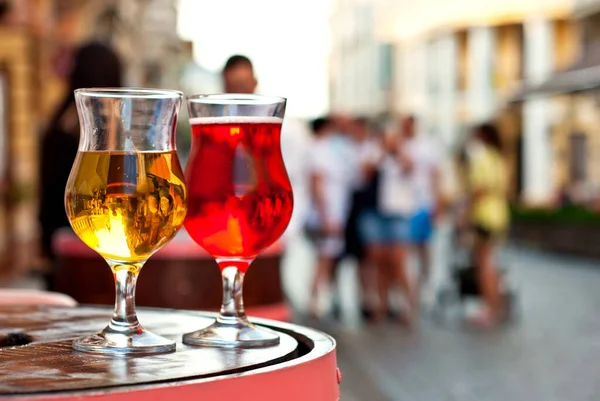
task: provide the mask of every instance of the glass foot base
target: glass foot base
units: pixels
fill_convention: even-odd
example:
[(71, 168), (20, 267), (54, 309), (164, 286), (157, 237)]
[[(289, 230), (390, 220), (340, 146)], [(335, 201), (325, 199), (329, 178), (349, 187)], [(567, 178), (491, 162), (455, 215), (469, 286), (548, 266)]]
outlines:
[(211, 346), (237, 348), (250, 348), (274, 346), (280, 344), (280, 338), (278, 334), (271, 330), (253, 325), (252, 323), (242, 321), (231, 324), (226, 324), (216, 321), (212, 325), (195, 332), (185, 334), (183, 337), (183, 343), (189, 345)]
[(96, 334), (74, 340), (72, 345), (74, 350), (83, 352), (101, 354), (123, 355), (142, 354), (156, 354), (174, 352), (176, 348), (175, 342), (172, 341), (147, 331), (143, 331), (130, 335), (103, 331)]

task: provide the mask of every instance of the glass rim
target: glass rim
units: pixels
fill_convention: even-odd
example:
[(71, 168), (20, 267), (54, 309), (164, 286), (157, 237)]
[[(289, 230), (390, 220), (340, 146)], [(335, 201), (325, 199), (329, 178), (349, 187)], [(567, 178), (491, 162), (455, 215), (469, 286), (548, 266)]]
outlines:
[(256, 105), (254, 106), (279, 104), (288, 102), (285, 97), (270, 95), (244, 94), (237, 93), (223, 93), (219, 94), (198, 94), (185, 96), (188, 103), (193, 103), (221, 105)]
[(142, 88), (134, 87), (93, 87), (91, 88), (80, 88), (75, 90), (74, 94), (78, 96), (112, 98), (126, 98), (149, 99), (177, 99), (183, 97), (183, 92), (177, 90), (165, 89)]

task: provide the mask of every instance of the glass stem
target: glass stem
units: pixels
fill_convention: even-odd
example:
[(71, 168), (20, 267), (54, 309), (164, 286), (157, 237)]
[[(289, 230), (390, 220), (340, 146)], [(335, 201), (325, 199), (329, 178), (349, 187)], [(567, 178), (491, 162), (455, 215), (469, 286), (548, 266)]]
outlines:
[(114, 311), (108, 329), (112, 331), (127, 335), (141, 333), (142, 329), (137, 318), (135, 303), (135, 293), (137, 278), (144, 263), (109, 263), (114, 276), (116, 293)]
[(217, 321), (223, 324), (229, 324), (234, 325), (241, 321), (245, 322), (247, 319), (244, 308), (243, 297), (243, 289), (244, 273), (239, 270), (237, 266), (229, 264), (226, 262), (218, 262), (222, 272), (223, 294), (223, 301)]

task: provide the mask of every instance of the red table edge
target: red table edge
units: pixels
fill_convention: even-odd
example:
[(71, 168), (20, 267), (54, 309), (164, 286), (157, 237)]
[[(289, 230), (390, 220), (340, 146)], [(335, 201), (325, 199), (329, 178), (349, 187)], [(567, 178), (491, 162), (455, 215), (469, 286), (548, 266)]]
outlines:
[[(145, 401), (173, 400), (180, 401), (229, 401), (235, 399), (247, 401), (338, 401), (340, 394), (339, 387), (341, 376), (337, 368), (336, 351), (336, 342), (333, 337), (316, 330), (288, 323), (277, 322), (277, 327), (311, 338), (310, 332), (317, 333), (320, 339), (314, 342), (314, 348), (307, 354), (301, 357), (287, 362), (242, 373), (199, 379), (183, 379), (179, 382), (174, 382), (118, 387), (111, 387), (95, 390), (73, 391), (62, 394), (55, 393), (9, 396), (12, 401), (38, 401), (42, 400), (73, 401), (101, 398), (108, 401), (130, 401), (134, 396), (136, 400)], [(269, 326), (272, 321), (265, 319), (251, 319), (256, 323)], [(208, 316), (217, 314), (202, 313)]]
[(244, 308), (249, 317), (254, 317), (278, 321), (283, 322), (291, 322), (293, 313), (291, 308), (285, 301), (280, 303), (257, 306), (252, 306)]

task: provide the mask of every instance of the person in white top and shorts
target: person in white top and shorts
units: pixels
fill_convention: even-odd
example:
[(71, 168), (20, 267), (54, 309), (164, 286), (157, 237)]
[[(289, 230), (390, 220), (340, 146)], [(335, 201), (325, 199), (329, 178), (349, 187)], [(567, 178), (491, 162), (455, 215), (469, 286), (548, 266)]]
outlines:
[[(416, 312), (416, 301), (414, 289), (409, 280), (405, 264), (405, 257), (407, 244), (410, 240), (411, 231), (410, 226), (410, 217), (415, 207), (415, 198), (412, 183), (412, 171), (407, 158), (400, 147), (399, 136), (394, 132), (387, 132), (384, 141), (384, 149), (378, 168), (377, 190), (376, 203), (373, 207), (364, 211), (359, 218), (359, 230), (363, 240), (366, 244), (368, 257), (377, 267), (378, 284), (380, 300), (377, 316), (387, 313), (389, 317), (404, 319), (407, 323), (411, 323)], [(389, 292), (391, 283), (399, 283), (405, 296), (406, 313), (399, 315), (389, 307)]]
[(344, 251), (344, 231), (350, 207), (350, 197), (352, 192), (355, 166), (352, 149), (347, 138), (336, 132), (334, 126), (328, 118), (320, 118), (313, 121), (313, 130), (316, 138), (307, 157), (307, 167), (310, 177), (310, 183), (311, 203), (306, 224), (306, 232), (314, 244), (317, 254), (317, 262), (316, 271), (311, 291), (311, 301), (309, 307), (309, 315), (317, 316), (318, 302), (318, 292), (321, 286), (329, 283), (335, 258)]
[(401, 146), (412, 170), (411, 184), (413, 188), (414, 200), (415, 204), (410, 217), (410, 233), (409, 237), (410, 243), (416, 250), (420, 266), (419, 282), (421, 286), (428, 283), (430, 273), (430, 251), (429, 246), (434, 230), (434, 221), (441, 208), (442, 201), (440, 179), (440, 171), (443, 158), (439, 148), (434, 141), (417, 132), (416, 125), (416, 120), (412, 115), (402, 119), (402, 135)]

